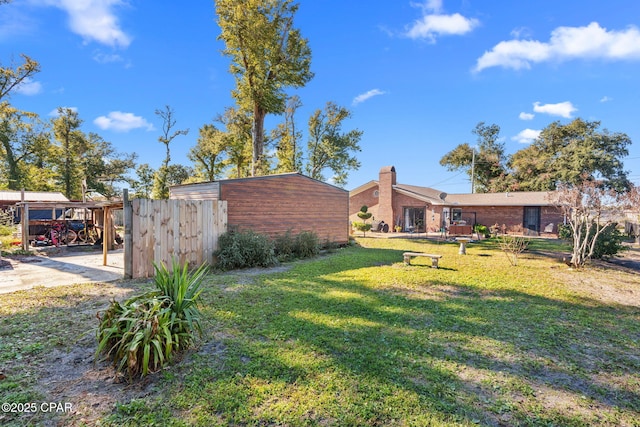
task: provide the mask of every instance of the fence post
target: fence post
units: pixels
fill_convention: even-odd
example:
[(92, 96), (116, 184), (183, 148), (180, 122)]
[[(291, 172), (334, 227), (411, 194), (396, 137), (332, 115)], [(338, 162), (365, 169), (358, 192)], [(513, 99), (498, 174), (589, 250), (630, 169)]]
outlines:
[(132, 225), (133, 215), (131, 202), (129, 201), (128, 190), (124, 188), (123, 193), (123, 211), (124, 233), (124, 279), (131, 279), (133, 276), (133, 262), (132, 229)]

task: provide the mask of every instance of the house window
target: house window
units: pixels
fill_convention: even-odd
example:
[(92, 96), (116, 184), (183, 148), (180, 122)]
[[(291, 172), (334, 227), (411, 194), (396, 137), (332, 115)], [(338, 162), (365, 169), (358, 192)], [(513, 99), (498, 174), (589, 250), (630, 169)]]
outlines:
[(374, 198), (378, 198), (379, 196), (379, 190), (374, 190), (373, 192), (373, 196)]
[(460, 221), (462, 218), (462, 209), (460, 208), (452, 208), (451, 220), (454, 221)]

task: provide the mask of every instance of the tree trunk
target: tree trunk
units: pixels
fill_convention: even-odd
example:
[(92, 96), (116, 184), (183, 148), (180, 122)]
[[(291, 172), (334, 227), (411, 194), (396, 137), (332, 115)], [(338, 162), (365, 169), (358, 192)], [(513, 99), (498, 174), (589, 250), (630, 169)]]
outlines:
[(266, 112), (257, 105), (254, 110), (252, 129), (252, 168), (251, 175), (254, 176), (260, 171), (264, 153), (264, 123)]

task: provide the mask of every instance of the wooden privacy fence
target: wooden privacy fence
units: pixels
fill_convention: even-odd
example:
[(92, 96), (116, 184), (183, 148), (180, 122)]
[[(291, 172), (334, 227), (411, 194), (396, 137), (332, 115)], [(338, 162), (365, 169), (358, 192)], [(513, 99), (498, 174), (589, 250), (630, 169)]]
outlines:
[[(133, 199), (130, 204), (125, 200), (125, 278), (150, 277), (154, 275), (153, 263), (159, 265), (163, 263), (169, 268), (174, 257), (179, 261), (181, 265), (188, 262), (190, 267), (196, 267), (204, 263), (212, 264), (214, 252), (218, 249), (218, 237), (227, 230), (227, 202), (216, 200), (163, 200)], [(126, 223), (130, 220), (130, 230)]]

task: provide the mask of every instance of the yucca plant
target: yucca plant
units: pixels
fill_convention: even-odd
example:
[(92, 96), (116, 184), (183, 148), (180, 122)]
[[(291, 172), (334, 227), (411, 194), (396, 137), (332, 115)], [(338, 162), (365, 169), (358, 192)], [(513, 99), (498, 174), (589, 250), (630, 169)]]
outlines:
[(144, 376), (157, 371), (172, 360), (173, 355), (189, 347), (193, 343), (195, 331), (201, 334), (200, 317), (197, 300), (201, 292), (200, 286), (207, 270), (206, 266), (202, 266), (192, 273), (188, 271), (188, 265), (182, 267), (174, 260), (170, 272), (163, 263), (159, 266), (153, 264), (156, 271), (155, 283), (158, 290), (128, 299), (123, 304), (114, 300), (102, 316), (98, 313), (100, 323), (97, 334), (98, 344), (96, 355), (104, 354), (105, 359), (111, 359), (117, 370), (128, 373), (129, 380), (138, 375)]
[(189, 330), (194, 330), (201, 334), (200, 317), (200, 312), (197, 304), (197, 300), (202, 290), (200, 288), (202, 281), (208, 270), (205, 263), (192, 273), (189, 272), (188, 267), (186, 263), (181, 267), (178, 261), (174, 258), (172, 261), (172, 268), (170, 272), (162, 262), (159, 266), (154, 263), (155, 275), (154, 282), (161, 295), (165, 296), (171, 301), (171, 309), (175, 319), (184, 319)]

